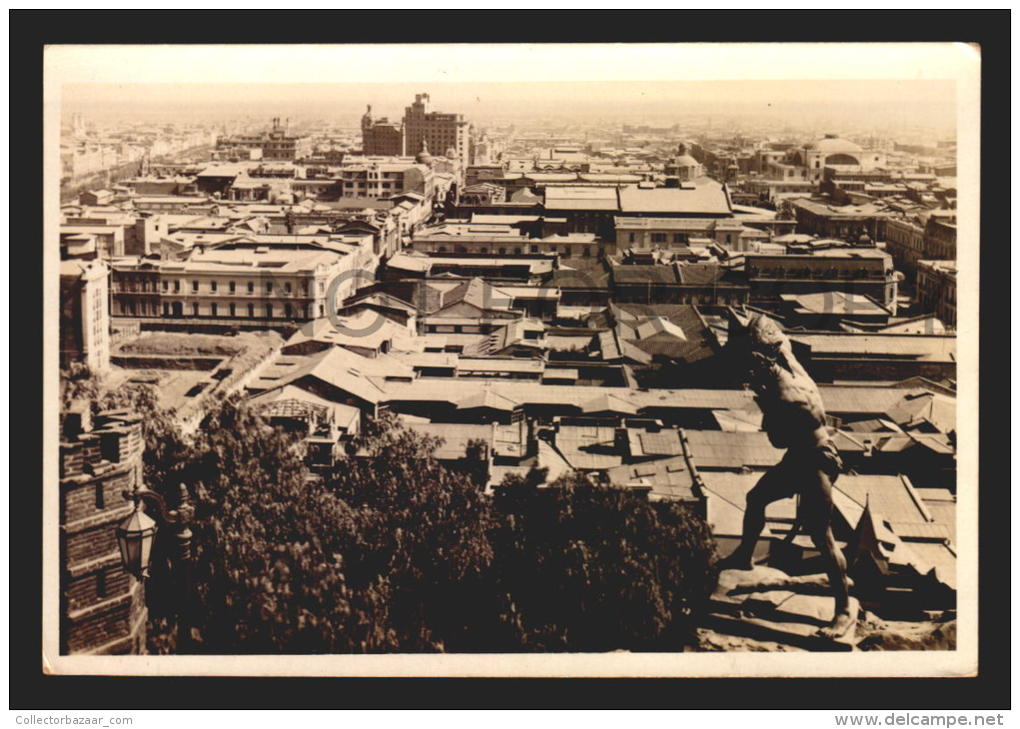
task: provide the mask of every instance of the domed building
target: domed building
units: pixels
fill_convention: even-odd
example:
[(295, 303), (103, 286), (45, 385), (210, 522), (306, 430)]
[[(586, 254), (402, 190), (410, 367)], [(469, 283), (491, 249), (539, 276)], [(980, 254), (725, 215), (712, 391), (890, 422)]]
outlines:
[(834, 134), (826, 134), (822, 139), (807, 143), (800, 147), (789, 150), (784, 161), (785, 165), (800, 168), (802, 172), (801, 177), (812, 180), (821, 180), (825, 167), (856, 167), (862, 170), (869, 170), (885, 165), (885, 155), (879, 151), (866, 150), (858, 144)]
[(417, 164), (421, 164), (432, 167), (433, 162), (433, 158), (428, 150), (427, 141), (423, 138), (420, 151), (416, 154), (415, 160)]
[(664, 167), (664, 173), (667, 178), (671, 177), (678, 178), (681, 182), (694, 180), (705, 175), (704, 168), (696, 159), (687, 153), (685, 144), (679, 144), (676, 155), (669, 158)]

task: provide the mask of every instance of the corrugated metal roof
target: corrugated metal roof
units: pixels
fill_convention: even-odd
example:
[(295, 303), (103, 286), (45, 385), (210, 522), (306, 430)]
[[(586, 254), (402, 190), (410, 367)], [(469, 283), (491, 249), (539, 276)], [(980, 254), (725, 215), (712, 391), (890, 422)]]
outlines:
[(907, 546), (918, 558), (918, 567), (925, 567), (934, 568), (936, 578), (953, 589), (957, 589), (957, 558), (953, 549), (943, 544), (928, 542), (910, 542)]
[(738, 469), (742, 467), (760, 468), (772, 466), (779, 462), (783, 455), (783, 451), (772, 446), (765, 432), (730, 432), (724, 431), (683, 429), (689, 444), (692, 460), (697, 468), (729, 468)]
[[(746, 495), (759, 479), (761, 474), (741, 474), (722, 472), (701, 473), (706, 492), (708, 522), (716, 536), (741, 536), (743, 528), (743, 517), (746, 501)], [(781, 524), (788, 525), (794, 521), (796, 514), (796, 503), (793, 497), (774, 501), (766, 508), (767, 527)]]
[(651, 486), (652, 497), (690, 501), (697, 500), (692, 476), (681, 456), (637, 464), (622, 465), (606, 471), (610, 483), (620, 486), (633, 485)]
[(921, 502), (919, 496), (916, 500), (910, 492), (910, 488), (903, 477), (892, 475), (841, 475), (834, 485), (834, 490), (838, 490), (849, 497), (860, 506), (869, 505), (873, 512), (892, 523), (913, 523), (930, 521), (928, 512)]

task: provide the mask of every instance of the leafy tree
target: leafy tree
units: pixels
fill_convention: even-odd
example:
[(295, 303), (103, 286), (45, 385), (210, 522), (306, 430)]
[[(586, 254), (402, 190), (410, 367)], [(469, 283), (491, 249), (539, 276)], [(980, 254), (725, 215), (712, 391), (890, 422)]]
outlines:
[[(473, 471), (463, 474), (447, 469), (431, 456), (442, 441), (401, 427), (391, 414), (370, 422), (356, 446), (364, 455), (346, 462), (328, 480), (329, 489), (357, 510), (362, 519), (362, 539), (350, 556), (351, 568), (362, 575), (386, 573), (390, 587), (390, 615), (400, 651), (466, 650), (478, 637), (478, 623), (485, 620), (482, 607), (490, 591), (487, 569), (493, 558), (487, 532), (494, 526), (490, 502), (484, 494)], [(478, 443), (468, 447), (478, 457)]]
[[(559, 650), (568, 651), (676, 649), (690, 640), (693, 612), (712, 588), (712, 549), (707, 527), (682, 505), (650, 502), (625, 490), (594, 486), (581, 477), (562, 479), (546, 489), (542, 470), (508, 482), (493, 499), (485, 495), (472, 474), (449, 471), (431, 456), (441, 441), (411, 432), (389, 415), (370, 421), (351, 449), (356, 453), (324, 478), (311, 478), (303, 464), (303, 444), (297, 437), (272, 428), (234, 397), (216, 406), (167, 471), (163, 483), (176, 486), (175, 478), (188, 484), (195, 507), (191, 585), (186, 591), (169, 565), (174, 543), (172, 529), (159, 532), (150, 582), (150, 650), (234, 654)], [(183, 608), (188, 644), (175, 646), (175, 616)], [(172, 508), (177, 496), (166, 490)]]
[(673, 502), (649, 502), (646, 497), (627, 490), (595, 485), (579, 474), (559, 479), (547, 488), (538, 488), (534, 479), (510, 479), (497, 491), (495, 506), (504, 524), (493, 533), (499, 584), (511, 605), (509, 617), (520, 650), (543, 651), (675, 650), (693, 641), (693, 615), (714, 587), (714, 551), (708, 526), (686, 507)]
[[(466, 476), (449, 472), (430, 456), (439, 441), (418, 436), (387, 418), (371, 424), (356, 446), (363, 455), (351, 458), (326, 479), (310, 479), (304, 467), (300, 440), (270, 427), (251, 411), (230, 399), (205, 419), (182, 472), (195, 489), (193, 584), (195, 604), (187, 614), (194, 639), (185, 650), (216, 653), (333, 653), (387, 651), (434, 651), (447, 649), (447, 631), (456, 642), (467, 629), (462, 609), (445, 602), (476, 591), (492, 554), (485, 535), (489, 524), (487, 501)], [(153, 645), (171, 649), (172, 610), (156, 616)]]

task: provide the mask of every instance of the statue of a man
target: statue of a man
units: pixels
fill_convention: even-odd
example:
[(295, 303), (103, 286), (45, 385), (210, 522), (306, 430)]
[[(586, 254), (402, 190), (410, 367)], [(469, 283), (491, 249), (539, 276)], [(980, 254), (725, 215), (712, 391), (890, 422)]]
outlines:
[(774, 447), (788, 449), (781, 461), (767, 472), (747, 495), (741, 544), (719, 564), (722, 569), (751, 570), (754, 549), (765, 522), (766, 507), (775, 500), (799, 495), (798, 522), (811, 538), (825, 561), (829, 582), (835, 596), (835, 611), (832, 624), (818, 632), (828, 637), (839, 637), (852, 627), (845, 560), (834, 539), (831, 528), (832, 486), (843, 467), (826, 425), (824, 406), (816, 384), (793, 355), (791, 343), (777, 323), (764, 315), (742, 316), (730, 309), (730, 329), (727, 347), (753, 390), (763, 415), (762, 425)]

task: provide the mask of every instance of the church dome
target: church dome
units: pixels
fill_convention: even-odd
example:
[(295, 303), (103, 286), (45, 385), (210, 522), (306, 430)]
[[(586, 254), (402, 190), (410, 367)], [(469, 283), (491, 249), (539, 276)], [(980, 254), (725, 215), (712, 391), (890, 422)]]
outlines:
[(858, 154), (863, 151), (862, 147), (850, 141), (832, 134), (827, 134), (824, 138), (804, 145), (804, 149), (821, 152), (827, 154), (836, 154), (841, 153)]
[(433, 159), (431, 154), (428, 152), (427, 142), (423, 139), (421, 148), (415, 158), (417, 164), (431, 164)]

